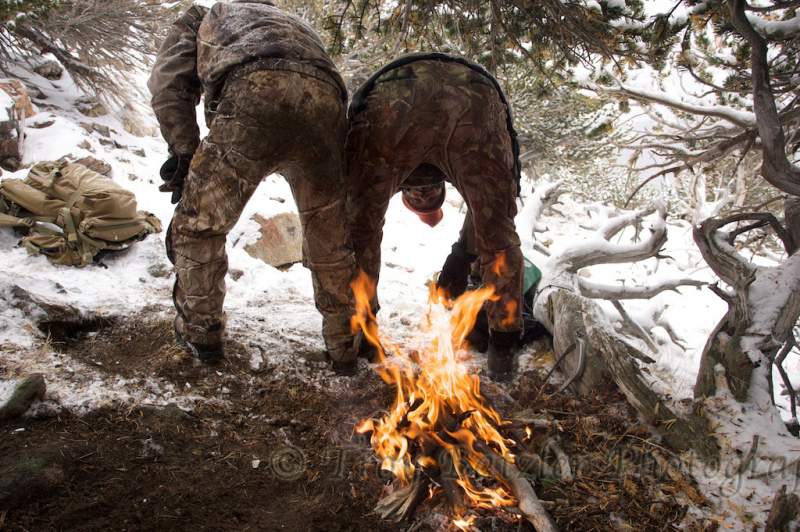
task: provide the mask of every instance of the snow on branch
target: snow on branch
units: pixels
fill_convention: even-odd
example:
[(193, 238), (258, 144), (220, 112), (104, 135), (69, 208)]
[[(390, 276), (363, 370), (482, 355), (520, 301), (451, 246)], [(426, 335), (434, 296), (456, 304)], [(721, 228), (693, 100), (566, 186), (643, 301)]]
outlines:
[(616, 87), (595, 86), (587, 87), (593, 90), (610, 94), (621, 94), (640, 101), (644, 102), (661, 104), (681, 111), (696, 115), (714, 117), (725, 120), (737, 126), (744, 128), (754, 127), (756, 123), (755, 116), (751, 113), (720, 105), (711, 106), (688, 103), (670, 96), (665, 93), (650, 91), (625, 85), (618, 80)]
[(753, 13), (747, 13), (746, 16), (752, 27), (765, 37), (775, 40), (789, 40), (800, 36), (800, 16), (797, 15), (790, 19), (784, 20), (767, 20)]
[(651, 229), (650, 237), (638, 243), (626, 244), (614, 244), (608, 240), (626, 227), (640, 223), (644, 217), (653, 212), (652, 208), (644, 209), (610, 219), (598, 232), (599, 238), (573, 247), (567, 250), (559, 257), (559, 261), (565, 266), (566, 271), (575, 273), (582, 268), (594, 265), (616, 263), (637, 262), (655, 256), (667, 240), (667, 234), (665, 222), (666, 210), (662, 204), (656, 207), (658, 218)]
[(598, 232), (604, 239), (609, 240), (628, 226), (640, 226), (644, 218), (654, 213), (656, 209), (654, 206), (634, 211), (610, 218), (603, 224), (599, 227)]
[(654, 284), (639, 286), (622, 286), (594, 283), (583, 278), (579, 278), (578, 283), (581, 293), (585, 297), (596, 299), (618, 300), (623, 299), (649, 299), (662, 292), (667, 291), (677, 291), (677, 287), (686, 286), (701, 287), (707, 284), (702, 281), (687, 278), (683, 279), (665, 280)]
[(535, 238), (535, 233), (547, 231), (547, 227), (543, 225), (540, 221), (546, 210), (559, 203), (559, 198), (564, 192), (561, 188), (563, 184), (561, 180), (550, 183), (544, 183), (537, 187), (535, 195), (532, 200), (533, 204), (530, 209), (530, 217), (532, 225), (531, 236)]

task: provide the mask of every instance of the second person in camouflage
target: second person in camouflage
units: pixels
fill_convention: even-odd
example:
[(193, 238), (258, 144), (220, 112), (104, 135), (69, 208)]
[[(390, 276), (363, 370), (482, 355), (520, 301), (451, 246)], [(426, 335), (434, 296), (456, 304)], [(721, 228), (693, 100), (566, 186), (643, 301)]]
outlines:
[[(417, 54), (403, 58), (382, 69), (356, 92), (350, 110), (350, 129), (347, 142), (348, 178), (348, 215), (358, 266), (377, 282), (380, 271), (380, 248), (385, 214), (391, 197), (402, 190), (404, 203), (418, 214), (425, 223), (435, 225), (440, 220), (446, 179), (462, 194), (469, 208), (464, 229), (475, 250), (467, 250), (480, 256), (483, 283), (494, 286), (499, 299), (488, 303), (487, 312), (490, 325), (489, 370), (493, 378), (505, 379), (513, 372), (513, 359), (521, 333), (522, 256), (514, 222), (518, 181), (515, 142), (508, 109), (503, 95), (493, 78), (482, 69), (459, 58), (442, 54)], [(458, 258), (451, 254), (442, 275), (448, 277), (448, 269), (465, 282), (470, 268), (453, 268)]]

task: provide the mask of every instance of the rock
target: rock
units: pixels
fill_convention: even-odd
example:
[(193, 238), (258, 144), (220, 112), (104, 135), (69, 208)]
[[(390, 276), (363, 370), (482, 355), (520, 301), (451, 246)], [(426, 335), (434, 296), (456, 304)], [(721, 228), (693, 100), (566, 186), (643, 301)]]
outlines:
[(141, 148), (131, 149), (131, 153), (139, 157), (144, 158), (147, 156), (145, 150)]
[(87, 140), (83, 140), (78, 146), (80, 148), (89, 151), (93, 151), (92, 146)]
[(238, 281), (244, 275), (244, 271), (243, 271), (239, 269), (230, 269), (228, 273), (232, 279), (234, 281)]
[(298, 215), (293, 213), (282, 213), (267, 219), (256, 213), (252, 219), (259, 223), (261, 236), (256, 242), (245, 246), (245, 251), (253, 257), (275, 267), (287, 266), (302, 261), (302, 229)]
[(48, 121), (41, 122), (37, 122), (31, 125), (30, 127), (37, 129), (42, 129), (47, 128), (55, 124), (55, 120), (46, 120)]
[(159, 278), (168, 278), (172, 274), (173, 268), (169, 265), (165, 263), (162, 262), (150, 265), (148, 268), (148, 272), (152, 277)]
[(33, 293), (17, 285), (12, 285), (10, 291), (10, 305), (19, 310), (35, 324), (39, 330), (51, 335), (55, 338), (64, 338), (69, 336), (71, 331), (78, 330), (109, 320), (92, 313), (84, 312), (70, 304), (53, 301), (52, 295), (58, 292), (58, 286), (53, 286), (53, 294), (49, 294), (46, 298), (41, 295)]
[(19, 381), (14, 384), (14, 390), (9, 399), (4, 403), (0, 403), (0, 424), (17, 419), (26, 413), (34, 401), (43, 399), (46, 392), (46, 385), (43, 375), (37, 373), (29, 376)]
[(110, 137), (110, 128), (104, 125), (93, 123), (81, 122), (79, 126), (89, 133), (95, 132), (102, 136), (107, 138)]
[(34, 114), (32, 104), (24, 85), (17, 79), (2, 79), (0, 83), (0, 166), (11, 171), (17, 170), (22, 159), (24, 136), (25, 119)]
[(93, 117), (105, 116), (108, 112), (106, 108), (96, 97), (84, 96), (75, 101), (75, 106), (79, 112), (86, 116)]
[(35, 114), (32, 103), (30, 99), (28, 91), (24, 85), (18, 79), (0, 79), (0, 89), (8, 95), (13, 100), (17, 115), (20, 120), (33, 116)]
[(51, 59), (52, 60), (47, 60), (33, 68), (33, 71), (43, 77), (49, 80), (57, 80), (61, 78), (64, 71), (60, 64), (56, 61)]
[(0, 508), (6, 509), (18, 507), (30, 501), (40, 499), (60, 487), (65, 482), (65, 473), (63, 467), (59, 462), (59, 452), (55, 450), (44, 450), (35, 449), (5, 456), (0, 464)]
[(110, 176), (112, 169), (111, 165), (105, 161), (89, 156), (88, 156), (81, 159), (75, 161), (76, 164), (80, 164), (96, 172), (106, 176)]

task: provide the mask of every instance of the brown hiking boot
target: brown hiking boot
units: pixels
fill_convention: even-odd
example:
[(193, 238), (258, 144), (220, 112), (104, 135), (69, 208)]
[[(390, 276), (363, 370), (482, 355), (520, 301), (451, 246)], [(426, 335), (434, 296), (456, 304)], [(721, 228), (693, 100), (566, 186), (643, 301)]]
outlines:
[(331, 366), (333, 370), (337, 375), (342, 376), (353, 376), (357, 374), (358, 370), (358, 363), (357, 359), (355, 360), (348, 360), (344, 361), (334, 360), (331, 361)]
[(200, 344), (187, 341), (176, 329), (175, 334), (176, 343), (184, 349), (190, 354), (198, 359), (205, 364), (214, 365), (224, 359), (224, 348), (221, 342), (217, 344)]
[(499, 381), (509, 381), (513, 375), (515, 368), (515, 356), (518, 348), (520, 336), (520, 331), (490, 331), (490, 336), (488, 350), (488, 365), (489, 375), (492, 380)]

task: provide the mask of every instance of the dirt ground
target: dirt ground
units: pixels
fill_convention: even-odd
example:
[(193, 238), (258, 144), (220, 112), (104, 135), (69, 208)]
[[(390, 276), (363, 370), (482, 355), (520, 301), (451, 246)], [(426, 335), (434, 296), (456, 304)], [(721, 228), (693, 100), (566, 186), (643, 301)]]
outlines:
[[(257, 370), (250, 367), (248, 349), (232, 341), (227, 345), (228, 360), (213, 369), (195, 363), (174, 346), (169, 322), (138, 317), (102, 323), (97, 332), (61, 336), (53, 341), (53, 348), (104, 371), (134, 380), (154, 376), (200, 396), (222, 399), (200, 403), (188, 413), (175, 406), (109, 408), (80, 417), (70, 414), (22, 420), (0, 428), (0, 530), (428, 530), (443, 526), (444, 502), (428, 501), (419, 508), (416, 522), (397, 525), (380, 521), (371, 511), (391, 479), (379, 471), (366, 439), (353, 434), (354, 423), (389, 406), (393, 393), (367, 368), (343, 385), (324, 386), (266, 363)], [(537, 430), (530, 441), (522, 442), (520, 451), (540, 452), (554, 438), (570, 459), (574, 479), (537, 480), (534, 486), (562, 530), (667, 530), (678, 526), (692, 501), (692, 488), (653, 467), (652, 456), (660, 447), (618, 395), (612, 394), (579, 401), (549, 383), (541, 394), (542, 374), (530, 369), (507, 391), (485, 384), (485, 393), (505, 416), (533, 415), (555, 421), (550, 429)], [(508, 524), (490, 514), (477, 523), (481, 530), (533, 530), (527, 523)], [(322, 371), (322, 363), (298, 361)]]

